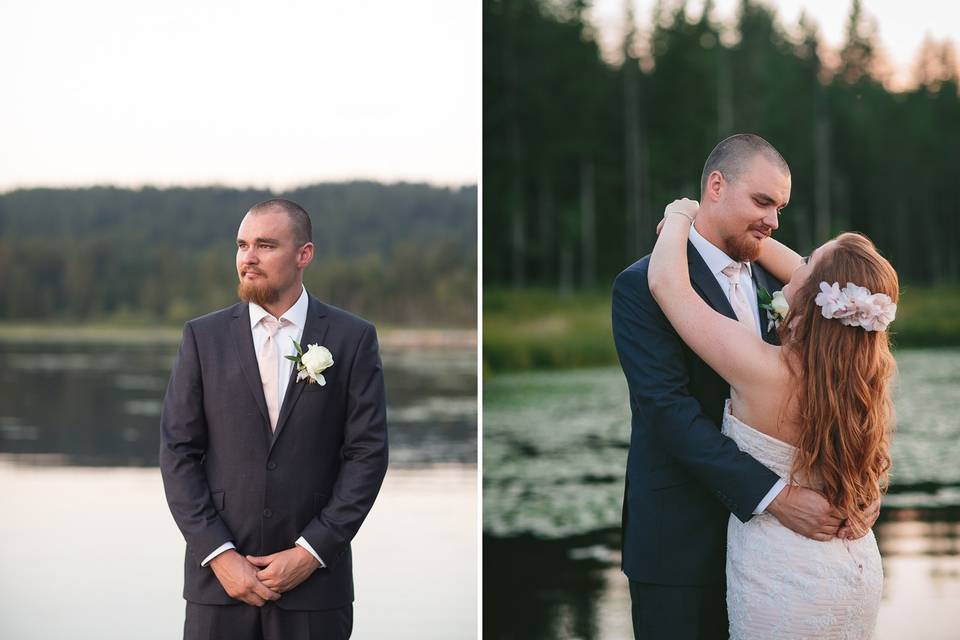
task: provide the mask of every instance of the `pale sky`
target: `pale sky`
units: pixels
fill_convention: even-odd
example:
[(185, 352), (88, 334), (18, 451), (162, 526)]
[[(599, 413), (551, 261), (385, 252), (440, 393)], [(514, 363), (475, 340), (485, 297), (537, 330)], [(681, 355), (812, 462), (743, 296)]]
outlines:
[(129, 185), (214, 184), (282, 188), (321, 181), (367, 178), (385, 181), (425, 181), (440, 185), (476, 184), (480, 168), (481, 91), (480, 8), (479, 0), (340, 0), (219, 1), (27, 0), (0, 3), (0, 192), (20, 186), (110, 184)]
[[(878, 39), (889, 62), (893, 64), (901, 82), (909, 73), (924, 37), (928, 34), (939, 42), (948, 37), (956, 46), (960, 41), (960, 3), (944, 0), (863, 0), (862, 7), (867, 16), (874, 18), (878, 27)], [(802, 10), (817, 23), (823, 42), (836, 50), (842, 45), (852, 2), (848, 0), (761, 0), (763, 4), (775, 8), (779, 23), (791, 30), (795, 28)], [(593, 14), (594, 22), (599, 27), (605, 47), (616, 47), (621, 38), (625, 1), (632, 1), (641, 33), (646, 35), (650, 34), (652, 10), (656, 0), (595, 0)], [(714, 19), (730, 24), (734, 23), (740, 0), (714, 0)], [(704, 4), (703, 0), (691, 0), (688, 4), (688, 15), (699, 17)], [(675, 2), (664, 0), (664, 6), (675, 6)]]

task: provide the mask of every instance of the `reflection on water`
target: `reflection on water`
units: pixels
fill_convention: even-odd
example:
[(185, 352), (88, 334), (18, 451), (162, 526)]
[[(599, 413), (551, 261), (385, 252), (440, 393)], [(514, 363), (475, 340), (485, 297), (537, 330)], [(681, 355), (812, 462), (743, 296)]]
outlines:
[[(183, 622), (182, 575), (184, 542), (165, 504), (157, 462), (161, 403), (178, 345), (148, 337), (132, 341), (0, 342), (0, 513), (4, 514), (0, 537), (0, 639), (45, 640), (167, 639), (180, 637)], [(476, 637), (477, 465), (476, 350), (469, 344), (382, 350), (386, 380), (391, 466), (375, 506), (353, 544), (356, 591), (355, 636), (365, 638), (455, 639)]]
[[(505, 375), (484, 383), (484, 634), (493, 638), (630, 638), (628, 583), (619, 570), (619, 523), (629, 431), (629, 415), (624, 378), (618, 368)], [(891, 451), (894, 461), (891, 490), (875, 530), (883, 556), (886, 581), (876, 638), (953, 638), (960, 621), (954, 604), (960, 596), (960, 464), (960, 351), (898, 351), (899, 375), (896, 396), (898, 424)]]
[[(598, 610), (607, 591), (604, 570), (610, 564), (605, 560), (575, 553), (598, 547), (610, 555), (618, 544), (619, 531), (610, 531), (594, 535), (555, 539), (543, 539), (528, 535), (506, 538), (485, 535), (483, 539), (483, 619), (484, 637), (513, 640), (547, 638), (597, 638)], [(629, 605), (623, 611), (629, 620)], [(484, 496), (485, 510), (488, 498)]]
[[(557, 639), (580, 638), (611, 639), (632, 638), (628, 584), (620, 569), (619, 528), (559, 539), (543, 539), (526, 534), (514, 537), (483, 536), (484, 578), (483, 610), (485, 637), (501, 639)], [(960, 510), (887, 510), (874, 528), (883, 557), (885, 579), (883, 599), (874, 640), (897, 640), (910, 637), (926, 640), (946, 640), (956, 638), (960, 617), (955, 606), (960, 602)]]
[[(154, 343), (0, 343), (0, 452), (43, 457), (47, 463), (105, 466), (156, 466), (159, 446), (159, 420), (162, 398), (176, 354), (176, 345), (161, 341)], [(449, 347), (418, 349), (385, 349), (382, 354), (386, 379), (392, 464), (476, 463), (476, 356), (473, 348)]]
[[(158, 468), (51, 467), (16, 464), (0, 457), (0, 513), (5, 514), (0, 535), (0, 563), (4, 568), (0, 586), (0, 639), (22, 640), (167, 640), (181, 637), (184, 612), (182, 593), (184, 543), (165, 504)], [(439, 465), (415, 468), (391, 467), (376, 503), (353, 543), (356, 598), (354, 637), (387, 640), (464, 640), (476, 637), (477, 557), (476, 515), (477, 475), (475, 465)], [(429, 540), (429, 552), (423, 553), (424, 542)]]

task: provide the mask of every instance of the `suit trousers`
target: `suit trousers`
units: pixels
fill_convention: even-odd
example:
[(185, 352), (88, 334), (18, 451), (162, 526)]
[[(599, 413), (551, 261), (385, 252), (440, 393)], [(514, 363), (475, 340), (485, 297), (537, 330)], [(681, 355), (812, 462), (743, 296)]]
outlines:
[(643, 583), (630, 580), (629, 584), (634, 635), (636, 640), (725, 640), (729, 637), (726, 602), (726, 583), (700, 586), (677, 586)]
[(183, 640), (346, 640), (351, 636), (353, 624), (353, 604), (336, 609), (314, 611), (310, 610), (284, 610), (271, 601), (260, 607), (245, 604), (227, 605), (205, 605), (187, 601)]

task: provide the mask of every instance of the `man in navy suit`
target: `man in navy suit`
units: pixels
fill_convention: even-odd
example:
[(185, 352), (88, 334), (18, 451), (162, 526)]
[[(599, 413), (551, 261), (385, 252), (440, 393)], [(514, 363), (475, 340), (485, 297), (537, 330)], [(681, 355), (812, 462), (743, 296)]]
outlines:
[[(613, 287), (612, 322), (618, 356), (628, 383), (632, 420), (623, 509), (623, 570), (629, 577), (635, 638), (698, 639), (728, 638), (725, 593), (725, 550), (729, 513), (744, 521), (765, 510), (797, 533), (821, 540), (836, 535), (842, 522), (824, 497), (813, 490), (787, 486), (777, 475), (739, 449), (719, 428), (730, 386), (681, 341), (651, 295), (647, 284), (648, 255), (619, 274)], [(790, 192), (790, 170), (780, 154), (761, 137), (742, 133), (720, 142), (707, 159), (701, 178), (701, 205), (687, 250), (692, 285), (715, 310), (737, 319), (728, 297), (733, 277), (739, 276), (739, 284), (750, 302), (758, 334), (776, 345), (776, 334), (769, 330), (766, 314), (758, 308), (758, 287), (773, 292), (782, 286), (754, 262), (763, 242), (778, 226), (778, 216), (785, 203), (773, 195)]]
[[(257, 205), (245, 215), (237, 235), (238, 304), (187, 322), (161, 413), (160, 466), (169, 508), (186, 541), (183, 597), (187, 599), (184, 638), (259, 640), (266, 637), (301, 640), (349, 638), (353, 623), (353, 591), (351, 542), (378, 494), (388, 464), (383, 376), (375, 329), (370, 323), (309, 296), (302, 284), (303, 272), (313, 259), (312, 226), (308, 215), (298, 204), (277, 198)], [(285, 356), (297, 354), (293, 340), (302, 344), (304, 372)]]

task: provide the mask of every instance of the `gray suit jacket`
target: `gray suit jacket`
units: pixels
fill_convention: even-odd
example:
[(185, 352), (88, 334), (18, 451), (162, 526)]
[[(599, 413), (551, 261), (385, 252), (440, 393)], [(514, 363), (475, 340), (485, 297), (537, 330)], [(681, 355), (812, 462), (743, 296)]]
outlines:
[(374, 325), (310, 296), (301, 345), (318, 344), (329, 348), (336, 363), (325, 371), (326, 386), (295, 381), (296, 369), (291, 374), (275, 432), (271, 433), (251, 332), (248, 304), (242, 303), (186, 322), (178, 355), (164, 398), (161, 420), (160, 466), (168, 505), (186, 541), (184, 599), (203, 604), (237, 604), (225, 592), (210, 567), (201, 567), (202, 560), (223, 543), (232, 539), (241, 554), (264, 555), (291, 548), (302, 534), (327, 565), (277, 601), (282, 609), (315, 610), (340, 607), (353, 601), (352, 562), (350, 544), (376, 498), (387, 468), (387, 440), (384, 383)]

